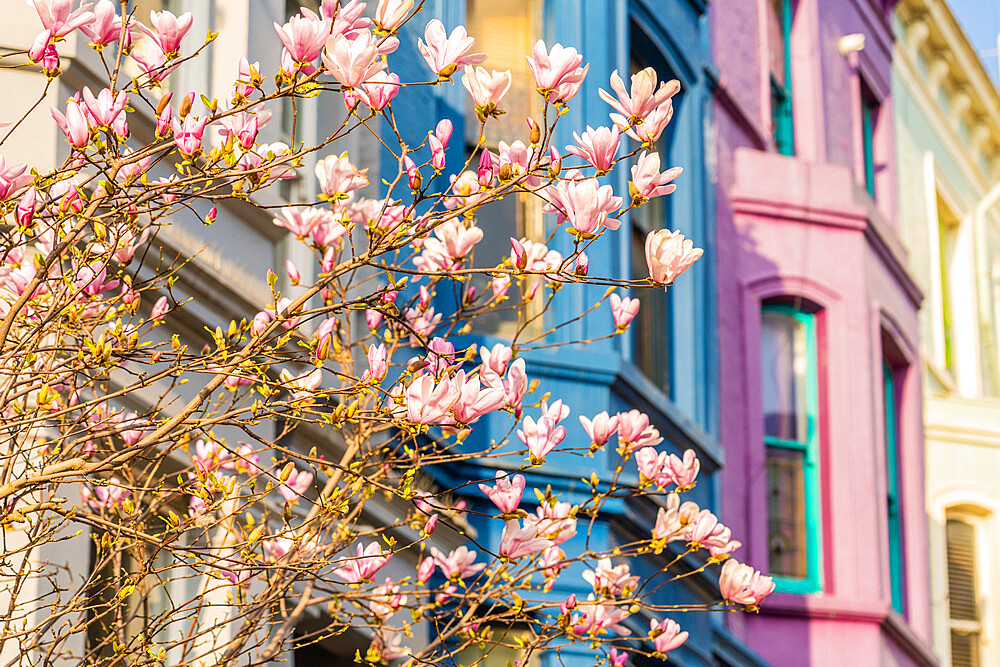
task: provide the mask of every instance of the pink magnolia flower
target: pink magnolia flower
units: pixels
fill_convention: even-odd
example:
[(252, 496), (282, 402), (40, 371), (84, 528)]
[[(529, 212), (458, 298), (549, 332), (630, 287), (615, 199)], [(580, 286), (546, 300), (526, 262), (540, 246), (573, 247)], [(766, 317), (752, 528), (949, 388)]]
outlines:
[(667, 453), (663, 452), (658, 452), (652, 447), (641, 447), (635, 453), (635, 459), (642, 479), (649, 481), (663, 487), (669, 484), (669, 480), (663, 475), (663, 469), (666, 463)]
[(64, 37), (74, 30), (87, 25), (94, 21), (95, 17), (94, 13), (89, 11), (93, 4), (84, 2), (78, 8), (72, 9), (77, 0), (32, 0), (37, 14), (44, 27), (51, 32), (53, 37)]
[(353, 557), (340, 567), (332, 571), (333, 575), (348, 583), (356, 584), (368, 581), (392, 559), (392, 554), (382, 555), (381, 546), (376, 542), (372, 542), (365, 548), (359, 543), (356, 548), (356, 557)]
[(388, 353), (384, 345), (380, 343), (378, 346), (371, 344), (368, 349), (367, 356), (369, 367), (365, 372), (364, 379), (370, 379), (376, 381), (380, 381), (386, 376), (388, 368)]
[(624, 331), (638, 313), (640, 308), (640, 302), (638, 298), (627, 298), (622, 299), (617, 293), (612, 293), (609, 300), (615, 326), (618, 331)]
[(484, 415), (498, 410), (505, 406), (506, 396), (502, 381), (498, 375), (486, 372), (479, 377), (468, 378), (462, 388), (460, 400), (455, 405), (454, 414), (455, 420), (463, 424), (472, 424)]
[(666, 507), (661, 507), (658, 511), (657, 517), (652, 532), (654, 539), (669, 542), (687, 540), (690, 523), (701, 510), (695, 503), (688, 501), (681, 504), (678, 493), (669, 493), (666, 497)]
[(115, 125), (119, 115), (123, 114), (128, 102), (128, 95), (122, 90), (114, 97), (110, 89), (103, 89), (96, 98), (87, 86), (83, 88), (82, 95), (85, 107), (97, 127), (111, 127)]
[(311, 398), (322, 382), (322, 373), (321, 368), (314, 368), (313, 370), (298, 376), (293, 376), (287, 368), (281, 371), (280, 378), (292, 396), (293, 400), (300, 400)]
[(568, 48), (556, 43), (549, 53), (543, 41), (538, 39), (533, 48), (532, 53), (527, 60), (538, 87), (551, 102), (567, 101), (577, 94), (589, 69), (589, 65), (580, 67), (583, 57), (575, 48)]
[(261, 79), (259, 62), (250, 63), (246, 57), (241, 57), (238, 64), (236, 80), (234, 84), (235, 92), (238, 97), (245, 98), (250, 96), (257, 88), (258, 83)]
[(500, 299), (506, 296), (510, 283), (510, 278), (505, 274), (495, 277), (491, 282), (491, 289), (496, 299)]
[[(28, 58), (33, 62), (37, 62), (41, 61), (48, 51), (51, 46), (52, 34), (51, 30), (44, 30), (36, 36), (28, 50)], [(46, 65), (45, 70), (49, 69)]]
[(44, 72), (49, 78), (59, 75), (61, 63), (59, 55), (55, 45), (51, 44), (44, 49), (41, 61), (43, 74)]
[[(91, 23), (81, 26), (80, 30), (90, 39), (90, 43), (99, 49), (113, 42), (118, 41), (121, 36), (122, 18), (117, 14), (116, 4), (109, 0), (100, 0), (93, 9), (94, 19)], [(125, 32), (123, 46), (127, 47), (131, 42), (131, 26)]]
[(512, 349), (502, 343), (496, 343), (490, 350), (484, 346), (480, 346), (479, 350), (482, 361), (482, 366), (501, 376), (505, 373), (512, 359)]
[(168, 59), (167, 55), (155, 40), (143, 41), (139, 48), (135, 48), (130, 51), (129, 55), (151, 82), (160, 82), (178, 67), (179, 63), (171, 66), (167, 66)]
[(380, 311), (372, 309), (367, 309), (365, 315), (366, 323), (370, 330), (374, 330), (379, 326), (382, 321), (383, 317), (382, 313)]
[(729, 603), (743, 605), (749, 607), (755, 607), (773, 591), (775, 586), (771, 577), (765, 576), (752, 567), (730, 559), (723, 564), (719, 581), (720, 591), (724, 600)]
[(490, 187), (493, 183), (495, 172), (493, 164), (493, 156), (489, 150), (483, 150), (481, 154), (477, 169), (477, 179), (481, 186), (485, 188)]
[(624, 83), (616, 69), (611, 75), (610, 84), (618, 99), (602, 89), (598, 90), (600, 97), (622, 115), (626, 122), (620, 127), (642, 122), (657, 109), (670, 104), (671, 99), (680, 89), (679, 81), (662, 82), (656, 90), (657, 78), (656, 72), (651, 66), (631, 75), (631, 94), (625, 92)]
[(90, 130), (88, 122), (79, 102), (74, 99), (70, 99), (67, 104), (65, 116), (56, 109), (51, 109), (51, 114), (66, 136), (70, 144), (77, 148), (83, 148), (90, 142)]
[(427, 555), (421, 562), (417, 571), (417, 581), (422, 584), (427, 582), (432, 577), (435, 570), (435, 561), (433, 557)]
[(331, 36), (326, 42), (326, 46), (322, 58), (325, 68), (344, 86), (350, 88), (358, 87), (386, 68), (386, 63), (379, 58), (378, 39), (367, 29), (352, 39), (339, 35)]
[(582, 415), (579, 418), (581, 424), (590, 438), (592, 443), (598, 446), (603, 446), (618, 428), (619, 415), (609, 416), (606, 410), (602, 412), (594, 416), (593, 421)]
[(338, 35), (342, 34), (351, 39), (362, 30), (369, 28), (372, 24), (371, 20), (364, 16), (366, 3), (356, 0), (352, 0), (340, 6), (337, 0), (322, 0), (320, 11), (322, 17), (332, 22), (332, 33)]
[(431, 163), (432, 167), (437, 171), (440, 171), (444, 169), (446, 162), (446, 153), (445, 148), (438, 137), (434, 134), (428, 135), (428, 145), (431, 151), (432, 158)]
[(613, 647), (609, 652), (608, 656), (610, 667), (626, 667), (629, 657), (628, 651), (619, 651)]
[(508, 372), (507, 377), (504, 381), (504, 388), (506, 395), (506, 405), (516, 411), (517, 415), (520, 415), (521, 405), (529, 385), (526, 373), (526, 365), (523, 358), (518, 358), (511, 363)]
[(485, 484), (478, 484), (479, 488), (497, 507), (503, 515), (515, 514), (521, 501), (526, 482), (524, 476), (519, 474), (512, 477), (502, 471), (497, 471), (495, 485), (491, 487)]
[(192, 156), (196, 154), (201, 150), (204, 131), (207, 125), (208, 119), (199, 119), (189, 114), (182, 122), (177, 118), (173, 118), (172, 125), (173, 131), (178, 150), (183, 154), (187, 156)]
[(407, 410), (407, 415), (410, 421), (417, 424), (432, 424), (442, 421), (448, 414), (451, 409), (461, 397), (461, 387), (464, 383), (464, 372), (460, 372), (453, 378), (447, 378), (436, 384), (432, 375), (423, 375), (412, 382), (406, 390), (405, 395)]
[(25, 228), (30, 227), (34, 218), (38, 205), (38, 191), (36, 187), (30, 186), (20, 198), (15, 210), (15, 218), (19, 226)]
[(172, 109), (170, 104), (166, 104), (157, 118), (156, 132), (155, 133), (157, 138), (164, 137), (171, 128), (172, 116)]
[(304, 64), (312, 63), (316, 59), (331, 33), (331, 22), (329, 18), (322, 19), (310, 10), (302, 8), (301, 13), (293, 16), (282, 26), (274, 22), (274, 27), (280, 40), (291, 58), (295, 63)]
[(677, 485), (679, 491), (684, 491), (694, 486), (695, 480), (700, 469), (700, 462), (692, 449), (689, 449), (684, 452), (682, 459), (671, 453), (664, 463), (665, 472), (671, 482)]
[(555, 212), (559, 224), (568, 220), (573, 230), (579, 234), (586, 236), (596, 234), (602, 226), (616, 231), (622, 222), (612, 215), (622, 206), (622, 198), (615, 196), (611, 185), (602, 185), (594, 178), (586, 179), (565, 179), (547, 187), (544, 191), (547, 201), (544, 207), (545, 212)]
[(569, 414), (569, 407), (564, 405), (561, 400), (557, 400), (550, 408), (543, 402), (543, 414), (536, 423), (531, 417), (525, 417), (522, 423), (522, 428), (517, 431), (518, 438), (527, 446), (532, 462), (537, 464), (543, 462), (548, 453), (564, 440), (566, 433), (565, 427), (557, 424)]
[(533, 526), (537, 531), (538, 535), (552, 540), (555, 545), (561, 545), (576, 535), (577, 520), (575, 516), (576, 508), (568, 502), (559, 502), (554, 499), (545, 499), (537, 509), (535, 514), (529, 514), (524, 521), (525, 526)]
[(138, 28), (153, 40), (167, 56), (179, 52), (181, 42), (192, 26), (193, 18), (191, 12), (186, 12), (179, 17), (167, 10), (159, 12), (150, 11), (150, 24), (152, 28), (138, 22)]
[(0, 201), (6, 201), (10, 199), (19, 192), (22, 188), (30, 183), (34, 180), (34, 175), (27, 173), (27, 164), (20, 164), (7, 167), (4, 157), (0, 156)]
[(585, 276), (588, 274), (589, 266), (589, 258), (585, 252), (580, 252), (576, 260), (574, 267), (574, 274), (581, 276)]
[(620, 635), (630, 635), (630, 630), (621, 624), (630, 614), (627, 607), (609, 603), (603, 604), (596, 603), (594, 594), (590, 593), (586, 604), (580, 604), (583, 614), (575, 617), (572, 624), (573, 632), (579, 636), (590, 634), (597, 635), (610, 631), (614, 631)]
[(281, 209), (282, 216), (273, 218), (273, 223), (278, 226), (283, 227), (296, 236), (302, 238), (308, 237), (318, 226), (332, 221), (332, 215), (328, 210), (311, 207), (285, 207)]
[[(503, 179), (516, 179), (529, 173), (533, 154), (522, 141), (517, 140), (509, 145), (503, 141), (498, 142), (498, 154), (493, 165), (496, 173)], [(537, 185), (540, 179), (536, 177), (525, 178), (525, 183), (531, 187)]]
[(304, 495), (311, 485), (314, 477), (312, 473), (293, 469), (288, 477), (284, 482), (277, 486), (277, 491), (285, 500), (287, 504), (295, 503), (300, 497)]
[(593, 570), (585, 570), (582, 575), (583, 579), (589, 583), (597, 594), (615, 596), (628, 593), (635, 588), (640, 577), (631, 575), (629, 565), (625, 563), (614, 567), (610, 558), (603, 558), (598, 561), (597, 567)]
[(400, 80), (397, 74), (384, 72), (375, 74), (363, 83), (360, 95), (366, 105), (377, 111), (384, 109), (400, 90)]
[(368, 185), (367, 173), (369, 168), (357, 170), (345, 153), (339, 156), (330, 155), (319, 161), (316, 166), (315, 172), (325, 198), (335, 200), (346, 198), (353, 191)]
[(414, 0), (379, 0), (375, 14), (375, 23), (382, 30), (386, 32), (393, 32), (403, 24), (407, 16), (412, 9), (414, 4)]
[(96, 261), (78, 270), (76, 278), (75, 286), (86, 294), (93, 296), (97, 296), (104, 291), (114, 289), (119, 286), (120, 282), (118, 279), (107, 280), (107, 266), (102, 264), (100, 261)]
[(694, 248), (692, 240), (686, 238), (678, 231), (659, 230), (655, 232), (650, 232), (645, 242), (645, 254), (651, 280), (655, 283), (662, 285), (670, 285), (682, 273), (701, 257), (704, 251), (699, 248)]
[(660, 173), (660, 158), (657, 152), (648, 153), (643, 151), (635, 165), (631, 167), (632, 182), (630, 190), (634, 199), (637, 198), (641, 201), (660, 196), (667, 195), (673, 192), (677, 187), (670, 183), (684, 171), (681, 167), (675, 167)]
[(689, 633), (681, 630), (680, 625), (671, 619), (665, 619), (658, 623), (655, 619), (651, 619), (649, 636), (653, 641), (656, 652), (662, 656), (669, 652), (683, 645), (688, 637)]
[(265, 540), (261, 543), (264, 551), (267, 555), (267, 559), (273, 562), (279, 560), (293, 549), (295, 545), (292, 539), (285, 537), (279, 536), (274, 538)]
[(477, 65), (486, 60), (488, 54), (476, 53), (471, 53), (474, 46), (474, 39), (469, 37), (464, 26), (460, 25), (454, 28), (450, 35), (446, 35), (445, 28), (439, 19), (432, 19), (425, 27), (424, 37), (426, 41), (418, 39), (418, 49), (425, 61), (433, 72), (441, 78), (447, 78), (466, 65)]
[(495, 111), (500, 101), (508, 91), (511, 85), (511, 71), (507, 70), (500, 72), (495, 70), (487, 71), (485, 67), (472, 66), (463, 73), (462, 83), (468, 91), (476, 106), (478, 115), (482, 117), (489, 115)]
[(96, 486), (92, 489), (86, 485), (81, 485), (81, 500), (96, 511), (116, 509), (131, 495), (131, 491), (121, 485), (121, 481), (114, 477), (105, 484)]
[(482, 240), (484, 236), (482, 230), (474, 225), (466, 226), (460, 219), (450, 219), (434, 228), (433, 236), (428, 236), (424, 241), (421, 255), (414, 259), (414, 263), (420, 270), (431, 271), (437, 270), (448, 271), (458, 268), (471, 252), (474, 246)]
[(649, 425), (649, 417), (635, 408), (627, 413), (618, 413), (619, 423), (618, 433), (620, 443), (624, 444), (629, 443), (633, 443), (639, 438), (641, 434)]
[(441, 570), (442, 574), (450, 580), (454, 581), (467, 578), (485, 569), (486, 563), (474, 563), (479, 554), (463, 545), (453, 550), (446, 556), (436, 547), (431, 547), (430, 553), (434, 561)]
[(230, 136), (234, 136), (244, 150), (250, 149), (256, 140), (260, 129), (271, 119), (271, 112), (264, 110), (256, 114), (252, 113), (240, 112), (225, 116), (214, 124), (218, 129), (223, 142), (227, 141)]
[(623, 128), (627, 135), (640, 142), (646, 147), (652, 147), (658, 139), (672, 118), (673, 114), (673, 104), (669, 101), (655, 109), (648, 115), (643, 123), (629, 126), (627, 119), (619, 114), (611, 113), (610, 118), (619, 129)]
[(550, 591), (555, 582), (555, 579), (562, 570), (570, 565), (565, 561), (566, 556), (564, 551), (557, 546), (551, 546), (543, 551), (540, 561), (540, 565), (543, 566), (543, 574), (547, 580), (544, 590)]
[(506, 522), (502, 533), (499, 554), (507, 559), (515, 560), (544, 550), (554, 545), (553, 541), (539, 535), (536, 526), (523, 526), (516, 520), (511, 520)]
[(604, 126), (594, 129), (588, 125), (587, 130), (582, 136), (574, 131), (573, 136), (577, 144), (566, 146), (566, 151), (583, 159), (596, 168), (599, 174), (605, 173), (612, 168), (620, 143), (619, 139), (620, 131), (616, 126), (612, 129)]

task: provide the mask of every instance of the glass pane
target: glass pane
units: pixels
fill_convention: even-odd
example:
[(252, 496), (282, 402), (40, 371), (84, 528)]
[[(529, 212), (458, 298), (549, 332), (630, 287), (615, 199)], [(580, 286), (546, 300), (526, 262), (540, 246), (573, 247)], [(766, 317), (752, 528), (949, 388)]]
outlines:
[(770, 574), (790, 577), (805, 578), (808, 574), (806, 551), (805, 461), (803, 452), (791, 449), (767, 447), (767, 457), (769, 561)]
[(762, 344), (761, 365), (765, 436), (803, 443), (808, 442), (810, 425), (806, 402), (807, 376), (810, 364), (806, 347), (806, 333), (804, 323), (783, 313), (765, 311), (762, 315)]
[(785, 77), (786, 73), (786, 40), (784, 11), (787, 0), (770, 0), (768, 15), (768, 40), (770, 72), (773, 80), (782, 88), (786, 87)]
[[(496, 267), (511, 251), (510, 238), (522, 238), (525, 234), (523, 220), (523, 202), (518, 195), (510, 195), (501, 200), (482, 206), (477, 210), (476, 225), (484, 231), (483, 239), (475, 246), (473, 264), (477, 268)], [(473, 319), (473, 331), (482, 334), (491, 334), (510, 339), (516, 334), (518, 312), (511, 304), (516, 304), (518, 291), (516, 282), (512, 281), (506, 301)], [(491, 277), (484, 274), (476, 274), (470, 278), (479, 295), (491, 295)], [(476, 302), (485, 303), (482, 296)]]
[[(670, 391), (670, 369), (669, 365), (670, 333), (668, 307), (668, 291), (653, 288), (639, 291), (641, 307), (631, 326), (632, 334), (632, 359), (634, 364), (655, 384), (669, 395)], [(632, 262), (633, 279), (649, 277), (646, 266), (644, 248), (646, 233), (640, 228), (633, 224), (632, 235)]]
[[(542, 37), (538, 19), (541, 3), (537, 0), (519, 0), (515, 2), (498, 2), (494, 0), (468, 0), (466, 25), (469, 35), (476, 40), (475, 52), (490, 54), (483, 66), (500, 71), (510, 69), (512, 76), (512, 84), (500, 107), (507, 113), (485, 124), (486, 142), (493, 146), (500, 140), (511, 141), (513, 137), (525, 137), (527, 130), (524, 119), (528, 116), (539, 117), (541, 99), (526, 60), (536, 40)], [(467, 142), (475, 145), (481, 127), (470, 102), (467, 111), (466, 134)]]

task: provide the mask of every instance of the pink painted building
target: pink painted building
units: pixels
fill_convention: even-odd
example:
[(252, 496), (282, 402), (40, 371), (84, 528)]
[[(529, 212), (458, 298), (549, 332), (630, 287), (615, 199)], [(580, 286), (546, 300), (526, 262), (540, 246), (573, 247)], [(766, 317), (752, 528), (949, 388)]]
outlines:
[(722, 517), (744, 541), (741, 558), (775, 577), (779, 587), (758, 615), (731, 616), (731, 630), (773, 665), (932, 665), (927, 535), (925, 515), (918, 310), (923, 296), (909, 273), (897, 226), (890, 64), (894, 46), (889, 19), (893, 0), (715, 0), (709, 4), (713, 59), (718, 68), (714, 110), (717, 151), (717, 261), (721, 445), (726, 455), (722, 488)]

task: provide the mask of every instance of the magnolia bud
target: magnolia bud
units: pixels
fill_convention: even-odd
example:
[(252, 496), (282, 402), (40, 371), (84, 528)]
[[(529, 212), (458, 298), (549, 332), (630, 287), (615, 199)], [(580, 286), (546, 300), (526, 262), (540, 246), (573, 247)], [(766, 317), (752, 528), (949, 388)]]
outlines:
[(169, 103), (170, 99), (171, 99), (173, 94), (172, 92), (169, 92), (161, 98), (156, 108), (156, 115), (159, 116), (163, 111)]
[(527, 121), (530, 129), (529, 138), (531, 145), (537, 145), (541, 139), (541, 132), (540, 128), (533, 118), (529, 117), (528, 116)]
[(209, 211), (205, 219), (205, 224), (211, 224), (216, 221), (217, 215), (217, 207), (213, 206)]
[(481, 155), (478, 166), (478, 181), (481, 186), (485, 188), (491, 186), (493, 179), (493, 166), (492, 155), (488, 150), (484, 150)]
[(178, 113), (179, 117), (183, 120), (190, 112), (193, 104), (195, 93), (191, 92), (182, 99)]

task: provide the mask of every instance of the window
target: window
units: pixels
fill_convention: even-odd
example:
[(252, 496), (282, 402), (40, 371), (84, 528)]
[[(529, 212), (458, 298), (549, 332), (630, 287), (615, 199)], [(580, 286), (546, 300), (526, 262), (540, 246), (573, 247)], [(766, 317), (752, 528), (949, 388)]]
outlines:
[[(496, 153), (499, 140), (511, 142), (514, 137), (526, 138), (525, 117), (541, 118), (541, 101), (525, 57), (541, 34), (541, 2), (537, 0), (504, 3), (491, 0), (467, 0), (467, 30), (476, 40), (476, 51), (488, 53), (489, 57), (482, 66), (502, 71), (509, 69), (512, 75), (512, 83), (502, 105), (505, 113), (485, 125), (485, 145)], [(494, 267), (511, 251), (508, 237), (538, 240), (542, 237), (541, 209), (539, 198), (518, 193), (479, 208), (477, 212), (477, 225), (488, 232), (475, 248), (474, 264), (477, 268)], [(473, 332), (511, 339), (518, 331), (518, 311), (510, 305), (517, 302), (517, 286), (512, 283), (509, 300), (473, 319)], [(476, 149), (481, 126), (471, 102), (467, 104), (465, 118), (465, 140), (468, 153)], [(490, 277), (477, 274), (470, 279), (479, 294), (490, 294)], [(528, 318), (537, 316), (542, 306), (533, 300), (526, 309)], [(529, 333), (539, 333), (541, 322), (536, 318), (534, 327), (529, 325)]]
[[(672, 372), (670, 350), (673, 343), (670, 290), (652, 289), (641, 291), (641, 308), (631, 325), (631, 360), (653, 383), (670, 397), (672, 387)], [(653, 198), (630, 212), (630, 279), (635, 280), (647, 279), (649, 275), (645, 257), (645, 239), (651, 231), (672, 228), (671, 196)], [(649, 151), (660, 153), (661, 170), (671, 167), (670, 150), (675, 123), (671, 123)], [(630, 65), (630, 74), (634, 74), (650, 66), (638, 54), (633, 53)], [(658, 82), (668, 81), (674, 78), (671, 73), (663, 71), (663, 67), (656, 67)], [(630, 142), (629, 151), (640, 150), (639, 143), (624, 136), (623, 140)], [(642, 43), (637, 29), (633, 27), (632, 34), (633, 43)], [(675, 108), (680, 102), (679, 93), (674, 99)]]
[(867, 88), (862, 87), (861, 104), (862, 148), (864, 167), (864, 183), (867, 191), (874, 199), (876, 195), (874, 150), (874, 135), (876, 124), (878, 120), (878, 104), (874, 97)]
[(769, 569), (779, 589), (789, 592), (814, 592), (820, 589), (820, 525), (817, 420), (818, 410), (815, 315), (785, 304), (766, 304), (762, 310), (761, 345), (762, 399), (764, 411), (764, 442), (766, 451)]
[(951, 291), (953, 282), (951, 278), (956, 251), (959, 223), (957, 218), (939, 197), (937, 201), (939, 262), (938, 268), (941, 288), (941, 321), (940, 325), (942, 333), (940, 360), (944, 362), (944, 368), (954, 375), (955, 369), (954, 361), (953, 330), (953, 319)]
[(902, 614), (904, 613), (904, 579), (902, 529), (900, 513), (898, 434), (898, 417), (896, 395), (897, 391), (896, 372), (888, 360), (883, 360), (883, 384), (884, 434), (886, 458), (886, 470), (888, 551), (890, 562), (891, 601), (893, 609)]
[(768, 34), (772, 124), (774, 139), (778, 152), (784, 155), (794, 155), (794, 128), (793, 121), (790, 44), (793, 13), (792, 0), (768, 0)]
[(976, 526), (967, 519), (960, 517), (949, 517), (946, 522), (947, 557), (951, 648), (952, 667), (976, 667), (980, 665), (980, 649), (982, 626), (978, 590), (976, 559), (977, 541)]

